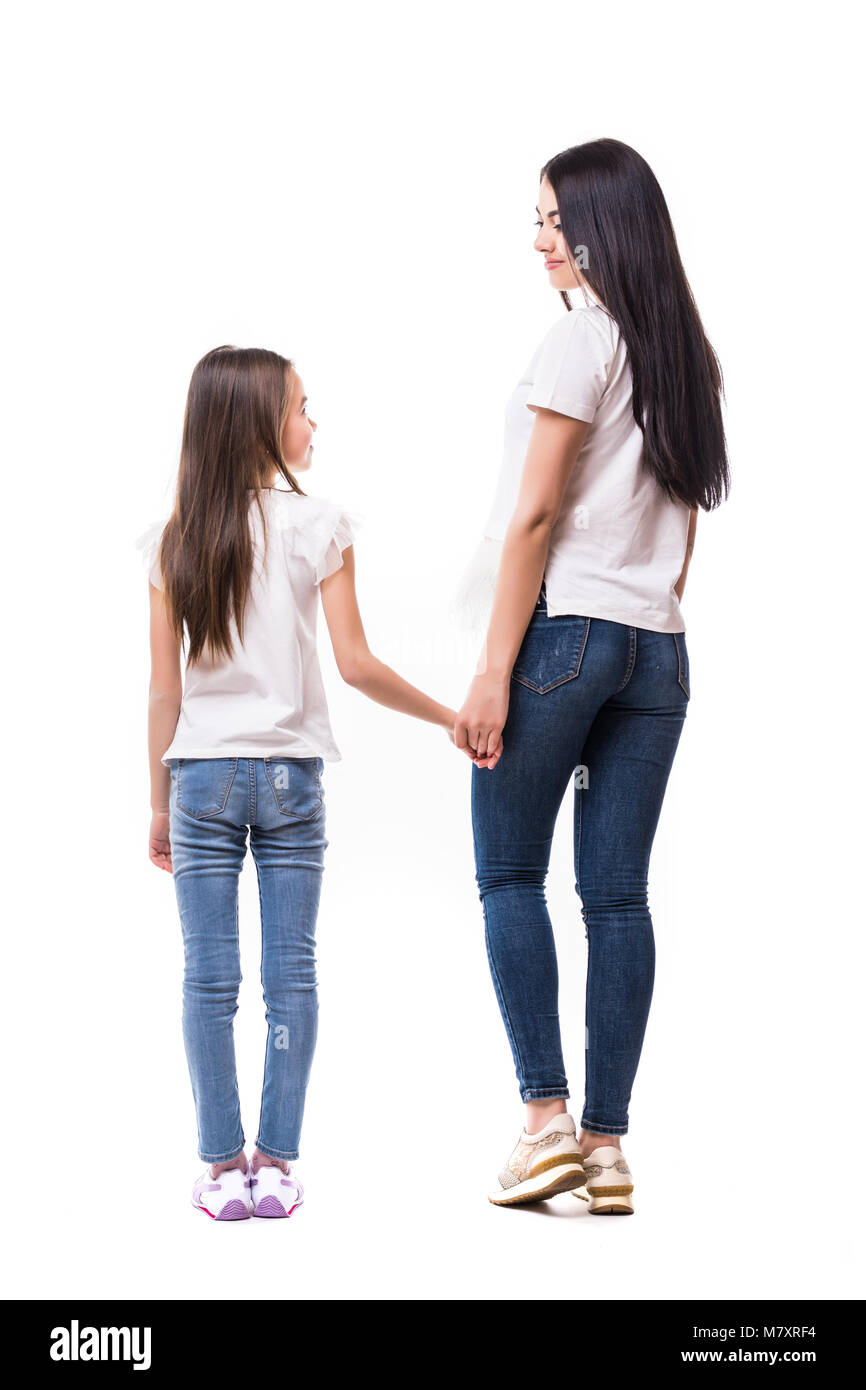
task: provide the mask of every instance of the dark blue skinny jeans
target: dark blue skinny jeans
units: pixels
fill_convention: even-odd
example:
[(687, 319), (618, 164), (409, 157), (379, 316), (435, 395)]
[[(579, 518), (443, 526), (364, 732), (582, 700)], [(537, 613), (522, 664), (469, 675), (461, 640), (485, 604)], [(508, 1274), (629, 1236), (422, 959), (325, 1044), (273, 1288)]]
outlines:
[(688, 655), (684, 633), (663, 633), (584, 616), (548, 616), (544, 585), (513, 668), (502, 758), (493, 770), (472, 767), (471, 799), (477, 882), (483, 909), (488, 957), (494, 986), (514, 1060), (522, 1100), (570, 1097), (560, 1038), (557, 956), (544, 891), (556, 818), (569, 780), (575, 778), (574, 835), (575, 882), (587, 939), (585, 1022), (585, 1100), (580, 1125), (590, 1131), (624, 1136), (628, 1129), (628, 1109), (643, 1042), (654, 982), (655, 945), (647, 892), (650, 852), (690, 696)]

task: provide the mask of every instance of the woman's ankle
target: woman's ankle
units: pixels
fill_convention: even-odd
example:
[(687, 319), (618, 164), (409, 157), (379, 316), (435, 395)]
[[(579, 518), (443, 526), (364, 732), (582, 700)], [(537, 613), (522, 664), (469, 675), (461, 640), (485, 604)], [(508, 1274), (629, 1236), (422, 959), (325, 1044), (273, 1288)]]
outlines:
[(525, 1130), (528, 1135), (534, 1135), (538, 1133), (558, 1115), (567, 1113), (567, 1101), (563, 1098), (550, 1098), (552, 1099), (529, 1101), (525, 1103), (526, 1107)]
[(581, 1152), (584, 1157), (595, 1148), (606, 1146), (615, 1147), (621, 1151), (621, 1136), (580, 1129), (578, 1141)]

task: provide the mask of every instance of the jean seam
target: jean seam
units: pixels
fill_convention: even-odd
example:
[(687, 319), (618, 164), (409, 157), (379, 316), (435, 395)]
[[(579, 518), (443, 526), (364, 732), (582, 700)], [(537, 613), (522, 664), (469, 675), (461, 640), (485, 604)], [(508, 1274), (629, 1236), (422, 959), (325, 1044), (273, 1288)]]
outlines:
[(490, 947), (490, 938), (486, 903), (482, 902), (483, 913), (485, 925), (485, 937), (488, 957), (495, 988), (506, 1025), (507, 1034), (513, 1050), (516, 1054), (521, 1090), (525, 1084), (523, 1080), (524, 1072), (524, 1066), (521, 1052), (513, 1031), (509, 1012), (494, 959)]
[(628, 630), (629, 634), (629, 654), (626, 675), (622, 683), (613, 693), (618, 694), (627, 686), (634, 672), (636, 663), (637, 645), (636, 629), (631, 625)]
[(678, 659), (678, 681), (686, 696), (690, 700), (690, 685), (684, 679), (684, 668), (683, 653), (680, 639), (683, 634), (677, 633), (673, 633)]
[(580, 885), (580, 870), (582, 827), (582, 788), (576, 787), (575, 794), (577, 821), (577, 840), (575, 852), (575, 874), (576, 890), (582, 902), (582, 897)]
[[(259, 912), (261, 928), (260, 977), (260, 981), (264, 996), (264, 986), (263, 969), (265, 948), (264, 943), (264, 907), (262, 893), (261, 875), (256, 864), (256, 873), (259, 903)], [(263, 1128), (264, 1108), (264, 1099), (271, 1039), (270, 1034), (270, 1024), (267, 1022), (267, 1033), (260, 1102), (259, 1136)], [(265, 1010), (267, 1015), (267, 1005), (265, 1001)], [(271, 1156), (284, 1156), (280, 1154)]]

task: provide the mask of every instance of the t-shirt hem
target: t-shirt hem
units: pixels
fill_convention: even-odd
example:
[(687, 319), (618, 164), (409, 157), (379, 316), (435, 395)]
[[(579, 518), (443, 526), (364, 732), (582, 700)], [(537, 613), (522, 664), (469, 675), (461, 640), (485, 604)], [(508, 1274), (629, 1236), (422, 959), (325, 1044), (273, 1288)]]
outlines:
[(580, 402), (568, 400), (554, 393), (543, 398), (541, 393), (536, 394), (531, 392), (525, 402), (526, 406), (535, 406), (548, 409), (588, 423), (592, 423), (596, 412), (596, 407)]
[(223, 748), (206, 747), (173, 749), (171, 745), (161, 759), (162, 764), (168, 766), (171, 760), (177, 758), (202, 759), (211, 759), (231, 757), (258, 758), (280, 758), (293, 759), (320, 757), (327, 762), (342, 761), (342, 756), (338, 751), (315, 749), (275, 749), (238, 745), (231, 745)]
[(637, 614), (628, 611), (611, 608), (602, 608), (596, 605), (576, 607), (558, 606), (547, 596), (547, 610), (550, 617), (569, 615), (601, 619), (651, 631), (666, 632), (686, 632), (684, 620), (671, 615), (653, 618), (645, 613)]

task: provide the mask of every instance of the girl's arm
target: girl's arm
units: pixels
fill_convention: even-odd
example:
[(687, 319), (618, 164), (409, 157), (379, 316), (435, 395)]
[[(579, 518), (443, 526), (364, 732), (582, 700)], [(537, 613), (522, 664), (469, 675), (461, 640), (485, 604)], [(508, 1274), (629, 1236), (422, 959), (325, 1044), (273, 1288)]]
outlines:
[(693, 552), (695, 539), (697, 518), (697, 509), (691, 509), (690, 514), (685, 558), (681, 574), (674, 588), (678, 601), (682, 600), (683, 592), (690, 561)]
[(182, 689), (180, 646), (168, 623), (162, 591), (149, 583), (151, 672), (149, 689), (148, 734), (152, 818), (150, 832), (150, 858), (156, 866), (171, 872), (172, 868), (169, 835), (169, 809), (170, 771), (160, 760), (172, 741), (181, 707)]
[(551, 531), (560, 513), (566, 487), (590, 428), (588, 423), (543, 407), (532, 407), (536, 415), (524, 464), (517, 503), (504, 539), (488, 631), (471, 688), (460, 711), (455, 732), (457, 747), (470, 749), (480, 764), (492, 769), (501, 755), (503, 730), (508, 712), (511, 672), (537, 601), (549, 549)]
[(444, 728), (452, 739), (457, 714), (455, 710), (438, 702), (399, 676), (396, 672), (373, 655), (368, 646), (358, 605), (355, 586), (354, 545), (350, 545), (343, 549), (343, 565), (320, 583), (322, 602), (338, 669), (345, 682), (379, 704)]

